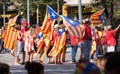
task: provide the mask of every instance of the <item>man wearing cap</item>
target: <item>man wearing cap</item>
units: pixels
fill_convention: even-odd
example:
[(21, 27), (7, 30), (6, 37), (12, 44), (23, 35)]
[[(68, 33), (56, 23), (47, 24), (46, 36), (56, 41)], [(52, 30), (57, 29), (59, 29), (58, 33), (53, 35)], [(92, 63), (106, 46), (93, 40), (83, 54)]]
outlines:
[(89, 57), (90, 59), (90, 55), (91, 43), (92, 42), (91, 39), (92, 41), (91, 29), (89, 25), (90, 25), (90, 21), (88, 20), (89, 19), (85, 20), (84, 24), (85, 34), (83, 38), (81, 39), (80, 40), (79, 46), (83, 49), (81, 49), (82, 53), (80, 56), (80, 60), (83, 56), (84, 53), (84, 57), (86, 60), (90, 60)]
[(20, 64), (25, 64), (25, 53), (24, 49), (25, 43), (24, 45), (25, 41), (25, 32), (27, 32), (29, 30), (28, 25), (28, 24), (25, 20), (22, 24), (21, 31), (21, 50), (23, 54), (22, 56), (23, 62)]

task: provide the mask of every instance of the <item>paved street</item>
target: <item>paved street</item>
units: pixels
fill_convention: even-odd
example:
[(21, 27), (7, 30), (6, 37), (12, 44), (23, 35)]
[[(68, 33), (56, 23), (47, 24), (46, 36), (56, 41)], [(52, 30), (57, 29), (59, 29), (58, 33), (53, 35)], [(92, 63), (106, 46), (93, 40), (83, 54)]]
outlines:
[[(66, 62), (62, 64), (47, 64), (47, 58), (45, 55), (43, 62), (44, 60), (44, 64), (43, 64), (45, 68), (44, 70), (45, 74), (74, 74), (75, 66), (75, 64), (72, 64), (71, 61), (71, 48), (67, 48), (66, 55)], [(26, 74), (27, 73), (25, 69), (24, 70), (24, 65), (14, 65), (14, 57), (10, 54), (0, 54), (0, 62), (8, 63), (10, 66), (10, 72), (13, 74)], [(76, 56), (77, 61), (79, 57), (79, 53), (80, 53), (78, 48), (77, 57)], [(37, 61), (38, 60), (38, 56), (40, 55), (37, 56), (32, 60)], [(21, 58), (21, 55), (20, 56)], [(27, 60), (27, 57), (26, 58)]]

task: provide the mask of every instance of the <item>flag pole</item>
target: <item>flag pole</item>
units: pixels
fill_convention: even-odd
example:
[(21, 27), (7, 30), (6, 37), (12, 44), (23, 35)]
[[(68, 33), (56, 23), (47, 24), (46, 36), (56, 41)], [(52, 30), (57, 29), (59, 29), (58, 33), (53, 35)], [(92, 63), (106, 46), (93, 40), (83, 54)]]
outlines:
[(3, 26), (5, 26), (5, 2), (3, 2)]
[(79, 18), (79, 22), (82, 23), (82, 10), (81, 6), (82, 6), (81, 0), (78, 0), (78, 10)]
[(59, 0), (57, 0), (57, 12), (59, 16)]
[(30, 21), (29, 10), (29, 0), (27, 0), (27, 18), (28, 26), (30, 26)]
[[(57, 12), (59, 16), (59, 0), (57, 0)], [(59, 19), (57, 23), (58, 25), (59, 23)]]
[(37, 26), (39, 23), (39, 5), (37, 5), (37, 11), (36, 9), (37, 17)]

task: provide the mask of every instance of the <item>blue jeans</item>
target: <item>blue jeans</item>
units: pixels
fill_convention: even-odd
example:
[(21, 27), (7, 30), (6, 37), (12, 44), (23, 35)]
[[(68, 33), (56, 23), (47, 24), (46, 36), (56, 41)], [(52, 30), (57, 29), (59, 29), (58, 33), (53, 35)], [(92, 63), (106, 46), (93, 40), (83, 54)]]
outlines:
[(1, 45), (0, 52), (4, 52), (4, 43), (1, 39)]
[(72, 48), (72, 55), (71, 53), (72, 58), (72, 62), (76, 62), (76, 59), (75, 59), (78, 46), (77, 45), (73, 45), (71, 46)]
[(9, 52), (11, 51), (6, 48), (4, 48), (4, 41), (1, 40), (1, 47), (0, 52), (7, 53), (11, 53)]
[(91, 40), (88, 39), (84, 41), (84, 57), (86, 60), (90, 60), (90, 56), (91, 44), (92, 43)]
[(90, 55), (90, 59), (97, 59), (98, 57), (99, 52), (99, 48), (100, 47), (96, 46), (96, 50), (95, 50), (94, 54)]
[(21, 52), (24, 52), (24, 42), (21, 42)]
[(98, 57), (99, 52), (99, 48), (100, 47), (96, 46), (96, 50), (94, 55), (94, 59), (97, 59)]

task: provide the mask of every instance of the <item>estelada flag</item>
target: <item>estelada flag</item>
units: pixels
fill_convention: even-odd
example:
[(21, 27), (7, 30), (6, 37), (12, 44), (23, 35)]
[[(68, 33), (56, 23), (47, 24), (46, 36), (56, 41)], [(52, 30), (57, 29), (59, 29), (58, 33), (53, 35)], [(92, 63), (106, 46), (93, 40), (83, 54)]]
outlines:
[(52, 39), (52, 35), (53, 27), (55, 22), (55, 18), (56, 19), (60, 16), (49, 6), (47, 6), (47, 8), (45, 18), (43, 22), (43, 26), (42, 24), (41, 30), (43, 33), (44, 34), (51, 40)]
[(93, 25), (94, 26), (98, 26), (105, 22), (104, 17), (104, 9), (103, 9), (99, 11), (98, 11), (95, 13), (91, 15), (90, 20)]
[(50, 46), (50, 40), (52, 40), (53, 27), (55, 22), (55, 21), (59, 16), (51, 7), (47, 5), (47, 8), (45, 18), (43, 22), (43, 24), (41, 28), (42, 33), (46, 36), (45, 40), (47, 40), (44, 42), (47, 42), (46, 45), (45, 51), (44, 52), (40, 59), (41, 61), (48, 50)]
[(4, 37), (4, 48), (11, 50), (13, 50), (15, 46), (17, 40), (18, 34), (19, 36), (19, 31), (9, 25), (6, 25), (6, 29)]
[(35, 40), (36, 46), (35, 52), (36, 51), (33, 56), (34, 58), (40, 51), (40, 50), (44, 48), (45, 47), (44, 43), (45, 45), (44, 40), (43, 33), (41, 31), (38, 35), (37, 39)]
[(42, 37), (39, 41), (39, 39), (34, 40), (36, 41), (36, 48), (34, 54), (33, 52), (33, 57), (34, 57), (39, 53), (42, 48), (43, 50), (44, 39)]
[(90, 49), (90, 54), (93, 55), (96, 50), (96, 41), (94, 40), (92, 40), (91, 51)]
[(48, 55), (54, 57), (55, 56), (56, 57), (60, 52), (65, 45), (66, 43), (66, 34), (64, 29), (60, 29), (58, 32), (58, 37), (55, 41), (55, 43), (53, 47), (49, 53)]
[(83, 25), (82, 25), (77, 21), (64, 16), (61, 16), (63, 20), (63, 22), (66, 27), (71, 35), (76, 36), (76, 37), (81, 39), (84, 35), (85, 31), (85, 29)]
[(9, 20), (7, 24), (11, 26), (15, 25), (19, 20), (18, 18), (19, 16), (19, 14)]

